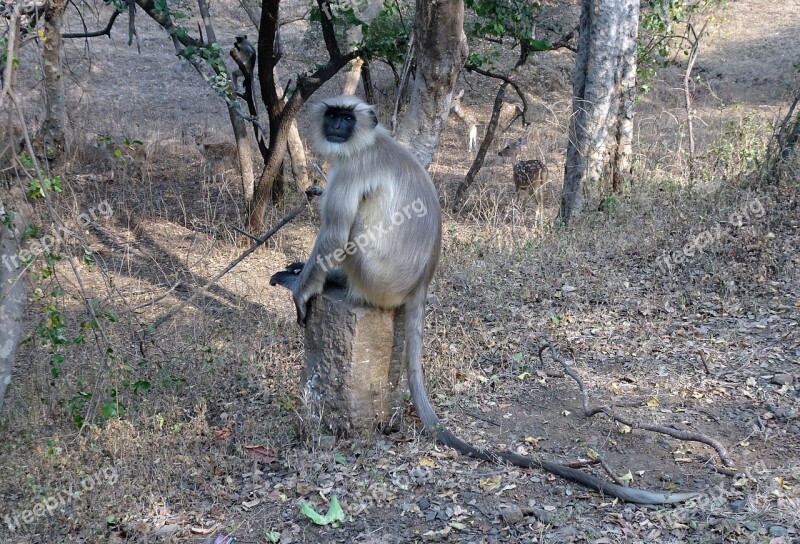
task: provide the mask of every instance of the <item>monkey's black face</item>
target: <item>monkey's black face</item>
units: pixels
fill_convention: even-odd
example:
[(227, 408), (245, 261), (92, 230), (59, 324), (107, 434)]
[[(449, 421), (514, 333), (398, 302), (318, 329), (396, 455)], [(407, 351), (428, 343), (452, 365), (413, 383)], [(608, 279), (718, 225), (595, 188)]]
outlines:
[(338, 143), (343, 143), (349, 140), (356, 124), (356, 117), (354, 112), (350, 108), (332, 107), (328, 107), (325, 112), (323, 129), (325, 137), (329, 142)]

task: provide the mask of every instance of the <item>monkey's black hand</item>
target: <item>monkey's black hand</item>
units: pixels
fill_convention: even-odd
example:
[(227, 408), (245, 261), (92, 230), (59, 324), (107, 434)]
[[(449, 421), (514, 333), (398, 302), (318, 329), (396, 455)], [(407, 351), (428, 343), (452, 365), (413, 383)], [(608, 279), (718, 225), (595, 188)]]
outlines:
[(285, 270), (276, 273), (271, 276), (269, 283), (272, 286), (282, 286), (292, 290), (304, 266), (304, 262), (296, 262), (288, 265)]
[(297, 322), (301, 327), (305, 327), (307, 322), (308, 310), (308, 306), (310, 298), (309, 296), (303, 293), (294, 293), (293, 299), (295, 303), (297, 315)]

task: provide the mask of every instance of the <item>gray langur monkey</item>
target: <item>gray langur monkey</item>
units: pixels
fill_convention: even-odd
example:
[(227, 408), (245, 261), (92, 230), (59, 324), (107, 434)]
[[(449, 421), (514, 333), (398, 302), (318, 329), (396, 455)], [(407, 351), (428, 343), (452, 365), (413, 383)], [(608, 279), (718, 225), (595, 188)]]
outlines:
[(526, 468), (536, 467), (627, 501), (648, 504), (678, 502), (696, 494), (663, 494), (611, 484), (582, 471), (535, 458), (477, 448), (461, 440), (440, 424), (425, 390), (422, 364), (424, 309), (428, 288), (439, 260), (441, 245), (441, 212), (437, 192), (426, 171), (411, 153), (394, 140), (377, 119), (373, 107), (352, 96), (342, 96), (321, 101), (312, 117), (314, 145), (319, 152), (333, 159), (321, 203), (321, 226), (308, 263), (294, 263), (271, 277), (270, 284), (284, 286), (292, 290), (299, 325), (305, 325), (309, 300), (320, 293), (327, 282), (346, 286), (351, 299), (385, 309), (403, 308), (405, 333), (404, 361), (413, 402), (426, 430), (434, 432), (439, 441), (468, 456), (496, 463), (504, 461)]
[(238, 78), (243, 77), (245, 81), (251, 81), (254, 74), (254, 70), (256, 61), (256, 50), (245, 34), (236, 35), (234, 46), (229, 53), (239, 67), (231, 73), (234, 92), (238, 92)]

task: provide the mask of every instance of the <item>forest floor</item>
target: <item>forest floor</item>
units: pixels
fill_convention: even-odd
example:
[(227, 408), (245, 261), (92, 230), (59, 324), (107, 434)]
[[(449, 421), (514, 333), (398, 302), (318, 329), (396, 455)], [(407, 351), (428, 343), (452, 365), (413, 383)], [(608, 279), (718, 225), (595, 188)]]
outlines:
[[(495, 466), (456, 455), (422, 433), (411, 404), (392, 433), (332, 438), (306, 417), (298, 394), (303, 347), (289, 294), (266, 283), (271, 273), (309, 254), (318, 218), (307, 212), (156, 332), (143, 337), (142, 329), (181, 302), (240, 253), (228, 224), (240, 221), (240, 190), (230, 174), (208, 181), (193, 136), (203, 131), (224, 142), (228, 117), (221, 102), (175, 54), (166, 35), (140, 14), (137, 21), (141, 54), (128, 45), (121, 25), (110, 40), (72, 41), (67, 48), (71, 134), (74, 145), (56, 210), (89, 245), (97, 264), (77, 267), (86, 292), (117, 317), (101, 322), (107, 341), (79, 326), (86, 317), (76, 276), (63, 261), (53, 277), (31, 279), (44, 294), (64, 289), (54, 300), (66, 319), (66, 338), (84, 334), (87, 342), (60, 348), (65, 358), (58, 379), (50, 378), (50, 355), (36, 333), (51, 315), (41, 302), (31, 302), (17, 368), (6, 399), (0, 447), (0, 543), (105, 542), (211, 542), (217, 534), (233, 534), (239, 542), (268, 542), (267, 533), (280, 534), (280, 542), (402, 543), (407, 542), (798, 542), (800, 534), (800, 180), (790, 178), (781, 188), (762, 184), (757, 171), (771, 127), (798, 85), (800, 1), (733, 0), (711, 23), (696, 65), (698, 179), (687, 184), (683, 65), (661, 70), (642, 99), (637, 119), (637, 176), (612, 213), (588, 213), (565, 229), (533, 225), (529, 208), (514, 199), (509, 162), (490, 157), (461, 213), (445, 214), (443, 255), (427, 308), (424, 356), (428, 388), (439, 414), (456, 434), (480, 445), (509, 449), (562, 463), (589, 462), (595, 453), (638, 488), (698, 492), (698, 497), (675, 507), (628, 505), (538, 471)], [(551, 178), (546, 197), (549, 218), (556, 212), (568, 120), (572, 53), (560, 51), (534, 57), (521, 75), (536, 103), (526, 153), (546, 160)], [(633, 421), (704, 433), (723, 443), (735, 463), (736, 476), (725, 476), (714, 448), (615, 423), (605, 415), (585, 418), (577, 385), (547, 353), (540, 364), (537, 349), (548, 342), (557, 345), (588, 386), (591, 406), (608, 406)], [(431, 169), (444, 206), (472, 162), (458, 119), (452, 119)], [(286, 26), (286, 77), (310, 64), (315, 48), (302, 41), (302, 23)], [(481, 119), (488, 119), (495, 86), (468, 74), (465, 101)], [(335, 494), (345, 514), (340, 525), (317, 526), (300, 511), (303, 501), (324, 512)], [(242, 14), (221, 4), (217, 33), (224, 45), (241, 29), (255, 36)], [(377, 66), (377, 102), (391, 95), (391, 78)], [(36, 111), (37, 79), (23, 77), (30, 116)], [(270, 211), (272, 222), (301, 199), (292, 191), (284, 209)], [(78, 239), (69, 238), (60, 251), (80, 255)], [(78, 432), (72, 419), (89, 411), (90, 421)], [(74, 226), (92, 209), (97, 212), (89, 228)], [(319, 96), (338, 94), (339, 80), (328, 83)], [(520, 137), (527, 130), (514, 127), (505, 139)], [(583, 469), (607, 477), (598, 464)], [(110, 406), (123, 416), (103, 418)], [(115, 349), (105, 364), (106, 341)]]

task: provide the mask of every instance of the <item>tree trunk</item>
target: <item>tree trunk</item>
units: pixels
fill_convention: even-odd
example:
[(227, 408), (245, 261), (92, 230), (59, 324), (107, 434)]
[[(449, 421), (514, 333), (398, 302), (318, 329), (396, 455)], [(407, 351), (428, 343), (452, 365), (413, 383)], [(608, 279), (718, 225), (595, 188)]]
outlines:
[(619, 81), (618, 113), (615, 118), (610, 116), (609, 121), (617, 120), (616, 127), (608, 127), (614, 137), (611, 143), (612, 149), (609, 156), (612, 173), (612, 189), (614, 193), (622, 194), (624, 190), (624, 181), (631, 175), (631, 163), (634, 132), (634, 109), (636, 90), (636, 74), (637, 70), (636, 53), (639, 17), (639, 2), (630, 2), (629, 6), (625, 7), (626, 13), (622, 21), (620, 46)]
[[(231, 105), (226, 105), (237, 145), (237, 157), (242, 182), (244, 206), (247, 213), (253, 207), (255, 177), (253, 166), (252, 150), (247, 135), (247, 124)], [(207, 0), (198, 0), (198, 7), (205, 27), (208, 44), (217, 44), (215, 32), (212, 24)], [(233, 95), (235, 91), (231, 86), (229, 94)], [(231, 79), (225, 67), (228, 82)]]
[(248, 230), (257, 235), (265, 231), (265, 217), (270, 198), (274, 194), (273, 189), (274, 182), (281, 172), (291, 125), (301, 107), (315, 91), (355, 57), (352, 53), (342, 54), (336, 42), (333, 22), (324, 15), (323, 0), (317, 0), (322, 13), (320, 23), (330, 59), (326, 64), (320, 67), (312, 74), (298, 76), (296, 89), (291, 93), (286, 104), (276, 94), (274, 69), (276, 60), (271, 54), (277, 29), (278, 1), (274, 0), (265, 4), (262, 8), (258, 50), (258, 73), (262, 96), (262, 100), (266, 105), (270, 121), (270, 143), (269, 152), (254, 195), (253, 207), (248, 218)]
[(357, 58), (352, 61), (350, 69), (345, 74), (345, 79), (342, 90), (342, 94), (347, 95), (354, 95), (361, 79), (361, 72), (364, 62), (361, 58)]
[(417, 62), (414, 84), (408, 109), (398, 128), (396, 139), (411, 149), (425, 169), (429, 166), (438, 144), (440, 134), (447, 124), (451, 103), (453, 89), (468, 52), (466, 38), (463, 31), (464, 11), (463, 0), (417, 0), (415, 27)]
[[(364, 60), (359, 57), (354, 59), (351, 63), (350, 69), (345, 74), (345, 79), (342, 90), (342, 94), (347, 95), (354, 95), (361, 79)], [(384, 4), (383, 0), (369, 0), (361, 11), (356, 14), (362, 22), (368, 25), (380, 11)], [(355, 49), (359, 43), (363, 41), (363, 30), (361, 25), (351, 27), (347, 30), (346, 35), (347, 45), (349, 49)], [(357, 3), (353, 3), (354, 7), (357, 7)]]
[(309, 179), (307, 160), (303, 143), (299, 133), (296, 121), (292, 121), (289, 128), (287, 143), (292, 173), (299, 190), (303, 192), (310, 187), (311, 183)]
[(45, 116), (41, 131), (41, 140), (44, 147), (45, 156), (50, 159), (60, 160), (63, 155), (65, 144), (65, 127), (66, 123), (65, 94), (61, 56), (62, 48), (62, 42), (61, 31), (65, 6), (64, 0), (47, 0), (44, 15), (42, 62), (43, 66), (45, 105)]
[[(0, 203), (0, 275), (0, 412), (3, 405), (6, 390), (11, 381), (12, 373), (15, 363), (16, 352), (22, 332), (22, 315), (25, 304), (25, 285), (22, 273), (24, 269), (18, 257), (22, 242), (22, 236), (28, 225), (28, 206), (19, 190), (14, 191), (4, 191)], [(14, 211), (12, 229), (5, 223), (12, 221), (8, 213)]]
[(585, 203), (585, 193), (592, 199), (599, 193), (601, 179), (605, 172), (623, 174), (629, 170), (633, 124), (633, 94), (635, 87), (635, 42), (638, 30), (639, 0), (582, 0), (578, 50), (573, 88), (573, 111), (570, 123), (564, 181), (559, 219), (566, 222), (583, 211)]

